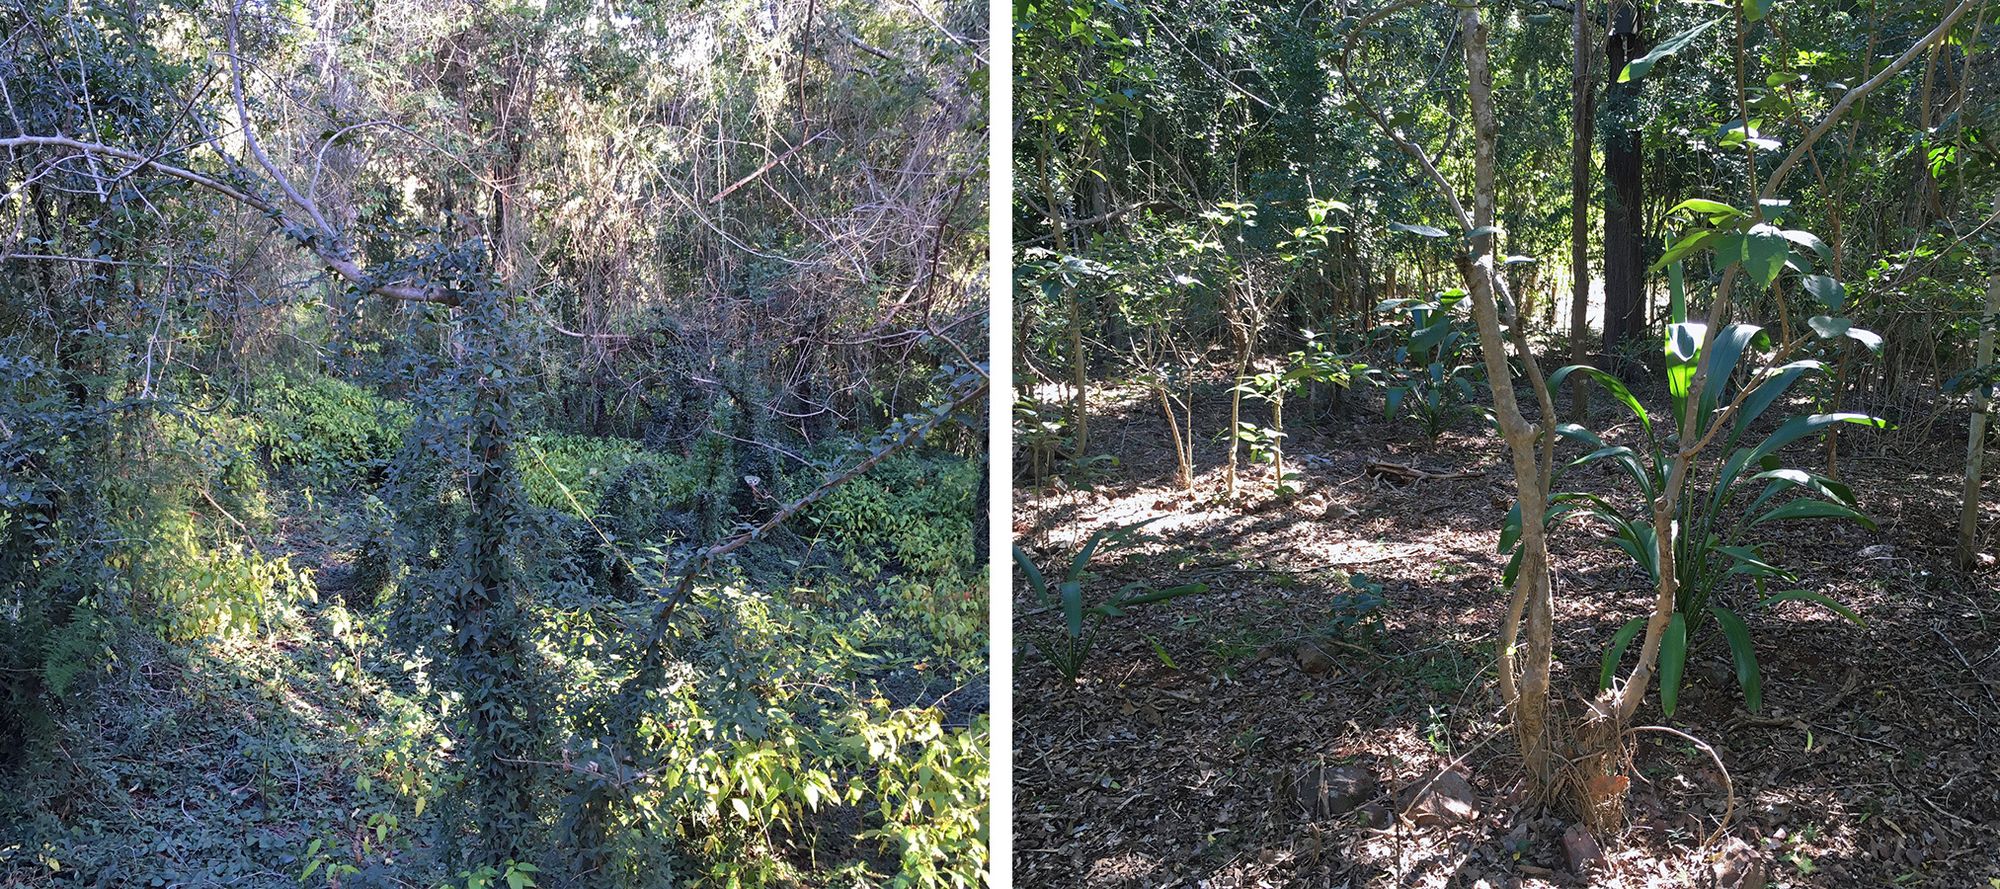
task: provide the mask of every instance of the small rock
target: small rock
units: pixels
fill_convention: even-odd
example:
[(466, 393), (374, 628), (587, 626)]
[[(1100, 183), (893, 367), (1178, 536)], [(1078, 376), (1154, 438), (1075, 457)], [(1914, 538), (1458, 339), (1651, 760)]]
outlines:
[(1294, 788), (1298, 801), (1308, 814), (1316, 818), (1339, 816), (1355, 810), (1371, 799), (1376, 794), (1376, 782), (1372, 774), (1364, 767), (1352, 765), (1330, 767), (1312, 767), (1305, 770)]
[(1336, 663), (1330, 647), (1317, 640), (1309, 639), (1299, 644), (1294, 652), (1299, 664), (1300, 669), (1307, 673), (1316, 675), (1328, 673), (1335, 669)]
[(1589, 831), (1580, 824), (1572, 824), (1565, 831), (1562, 837), (1562, 842), (1571, 870), (1580, 875), (1586, 874), (1590, 869), (1603, 862), (1603, 851)]
[(1360, 807), (1357, 811), (1357, 819), (1363, 827), (1375, 830), (1385, 830), (1394, 825), (1394, 818), (1388, 806), (1379, 800)]
[(1468, 822), (1477, 818), (1479, 811), (1476, 795), (1466, 778), (1456, 771), (1427, 774), (1404, 790), (1399, 801), (1403, 813), (1420, 825), (1430, 825)]
[(1748, 843), (1739, 838), (1732, 837), (1725, 842), (1720, 858), (1714, 864), (1716, 889), (1764, 889), (1767, 881), (1766, 869), (1763, 861)]

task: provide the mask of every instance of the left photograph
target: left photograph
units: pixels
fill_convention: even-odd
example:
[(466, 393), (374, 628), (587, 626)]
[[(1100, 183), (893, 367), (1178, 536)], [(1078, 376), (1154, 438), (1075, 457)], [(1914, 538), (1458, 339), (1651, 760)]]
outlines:
[(988, 454), (988, 8), (966, 0), (705, 2), (0, 2), (0, 887), (971, 887), (987, 883), (989, 832)]

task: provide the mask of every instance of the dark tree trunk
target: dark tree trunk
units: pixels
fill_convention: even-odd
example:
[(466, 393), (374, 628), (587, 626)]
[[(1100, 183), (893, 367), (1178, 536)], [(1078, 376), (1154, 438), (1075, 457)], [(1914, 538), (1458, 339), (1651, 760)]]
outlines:
[[(1588, 202), (1590, 197), (1594, 99), (1590, 76), (1592, 56), (1588, 35), (1590, 19), (1587, 0), (1575, 0), (1573, 25), (1572, 118), (1573, 133), (1571, 167), (1572, 183), (1571, 252), (1572, 303), (1570, 309), (1571, 363), (1588, 364), (1588, 325), (1587, 314), (1590, 285)], [(1571, 410), (1573, 419), (1581, 423), (1588, 410), (1588, 379), (1580, 374), (1573, 377)], [(1551, 308), (1555, 300), (1551, 293)]]
[(1607, 355), (1616, 354), (1620, 345), (1643, 335), (1646, 324), (1642, 247), (1644, 189), (1643, 184), (1643, 153), (1637, 105), (1639, 82), (1618, 83), (1618, 77), (1628, 62), (1646, 52), (1638, 7), (1630, 0), (1614, 0), (1607, 14), (1610, 19), (1606, 45), (1608, 59), (1604, 130), (1605, 180), (1605, 295), (1604, 350)]

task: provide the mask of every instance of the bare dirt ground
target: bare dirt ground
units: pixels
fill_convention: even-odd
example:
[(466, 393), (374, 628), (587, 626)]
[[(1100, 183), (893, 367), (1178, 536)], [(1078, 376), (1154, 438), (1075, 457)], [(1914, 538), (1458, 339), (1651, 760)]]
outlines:
[[(1804, 585), (1855, 607), (1865, 629), (1801, 602), (1745, 611), (1765, 678), (1764, 706), (1747, 713), (1721, 638), (1698, 640), (1675, 717), (1662, 717), (1655, 694), (1637, 721), (1672, 726), (1713, 745), (1734, 784), (1734, 812), (1721, 824), (1729, 794), (1707, 753), (1667, 733), (1639, 733), (1628, 829), (1600, 840), (1604, 857), (1579, 873), (1561, 841), (1568, 822), (1521, 802), (1512, 739), (1503, 732), (1491, 666), (1502, 609), (1496, 537), (1514, 490), (1502, 447), (1471, 412), (1431, 448), (1407, 424), (1382, 420), (1378, 400), (1289, 429), (1288, 468), (1301, 473), (1299, 496), (1274, 498), (1268, 468), (1250, 469), (1239, 506), (1222, 504), (1221, 444), (1203, 439), (1194, 496), (1178, 490), (1161, 417), (1135, 390), (1109, 390), (1094, 407), (1091, 450), (1119, 458), (1092, 483), (1016, 481), (1015, 534), (1044, 565), (1064, 559), (1097, 528), (1155, 518), (1152, 541), (1093, 562), (1093, 591), (1205, 581), (1211, 590), (1107, 621), (1078, 683), (1065, 682), (1030, 643), (1058, 631), (1063, 617), (1016, 580), (1015, 839), (1017, 884), (1044, 887), (1714, 886), (1723, 830), (1749, 847), (1771, 886), (2000, 886), (2000, 576), (1989, 567), (1972, 576), (1951, 569), (1963, 416), (1916, 432), (1847, 434), (1841, 470), (1881, 530), (1834, 522), (1794, 522), (1768, 539)], [(1573, 704), (1595, 690), (1600, 656), (1621, 622), (1646, 612), (1652, 594), (1642, 572), (1603, 540), (1601, 526), (1570, 523), (1554, 534), (1558, 691)], [(1447, 766), (1466, 775), (1475, 812), (1441, 818), (1392, 817), (1400, 793)], [(1364, 802), (1341, 816), (1317, 816), (1295, 785), (1302, 774), (1345, 766), (1376, 781)], [(1349, 602), (1351, 573), (1382, 584), (1379, 628), (1312, 645)], [(1399, 483), (1368, 472), (1371, 459), (1466, 476)], [(1226, 425), (1226, 398), (1216, 386), (1201, 401), (1196, 426), (1211, 432)], [(1610, 476), (1585, 469), (1559, 486), (1619, 491)], [(1620, 418), (1594, 413), (1593, 429)]]

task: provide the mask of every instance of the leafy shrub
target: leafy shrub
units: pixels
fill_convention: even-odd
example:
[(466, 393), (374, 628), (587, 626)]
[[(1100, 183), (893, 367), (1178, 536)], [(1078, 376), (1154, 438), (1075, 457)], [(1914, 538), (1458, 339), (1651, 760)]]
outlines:
[[(1659, 586), (1662, 565), (1651, 508), (1666, 497), (1677, 449), (1716, 441), (1721, 451), (1689, 465), (1688, 478), (1672, 496), (1674, 610), (1658, 651), (1662, 711), (1672, 716), (1688, 654), (1711, 619), (1728, 642), (1747, 707), (1760, 708), (1762, 681), (1749, 629), (1736, 610), (1794, 600), (1816, 603), (1859, 625), (1856, 613), (1822, 594), (1805, 589), (1769, 590), (1770, 585), (1793, 586), (1799, 582), (1756, 538), (1759, 528), (1772, 522), (1835, 519), (1873, 528), (1848, 485), (1825, 475), (1782, 465), (1782, 449), (1844, 423), (1886, 428), (1885, 420), (1859, 413), (1825, 413), (1786, 417), (1758, 441), (1751, 427), (1804, 377), (1827, 372), (1827, 363), (1816, 359), (1787, 360), (1810, 340), (1835, 341), (1850, 338), (1877, 349), (1881, 337), (1828, 314), (1811, 318), (1811, 336), (1778, 344), (1757, 324), (1732, 323), (1717, 331), (1704, 353), (1705, 322), (1688, 322), (1679, 266), (1671, 269), (1669, 321), (1663, 339), (1675, 437), (1660, 435), (1643, 405), (1614, 376), (1582, 364), (1563, 368), (1548, 379), (1552, 389), (1571, 373), (1585, 373), (1633, 414), (1645, 436), (1645, 452), (1611, 444), (1577, 424), (1562, 424), (1555, 432), (1590, 449), (1570, 466), (1604, 462), (1622, 473), (1641, 496), (1637, 503), (1621, 504), (1590, 493), (1551, 493), (1550, 525), (1568, 516), (1596, 518), (1613, 529), (1613, 541)], [(1702, 229), (1675, 246), (1682, 254), (1714, 240), (1719, 258), (1735, 258), (1749, 250), (1766, 257), (1757, 273), (1766, 287), (1786, 268), (1798, 268), (1803, 289), (1819, 297), (1827, 312), (1839, 311), (1840, 285), (1830, 277), (1810, 274), (1814, 251), (1797, 246), (1819, 244), (1809, 232), (1781, 231), (1717, 202), (1695, 200), (1682, 203), (1747, 230)], [(1607, 688), (1630, 642), (1644, 630), (1648, 618), (1639, 617), (1621, 627), (1604, 656), (1599, 683)], [(1733, 608), (1723, 598), (1737, 579), (1747, 580), (1758, 596)], [(1517, 505), (1502, 533), (1502, 552), (1512, 548), (1521, 524)], [(1704, 363), (1706, 383), (1691, 404), (1692, 380)]]
[(989, 839), (986, 815), (990, 793), (986, 744), (991, 740), (987, 718), (981, 715), (970, 729), (946, 730), (939, 722), (937, 711), (905, 709), (886, 711), (877, 706), (873, 711), (852, 711), (845, 720), (854, 735), (848, 756), (872, 766), (874, 774), (866, 780), (876, 799), (881, 826), (861, 834), (893, 845), (901, 867), (886, 885), (892, 887), (976, 887), (982, 885)]
[(1455, 311), (1464, 302), (1466, 291), (1451, 288), (1430, 299), (1403, 298), (1384, 301), (1377, 310), (1403, 315), (1406, 323), (1383, 327), (1393, 342), (1387, 367), (1369, 374), (1385, 388), (1385, 414), (1390, 417), (1403, 416), (1415, 423), (1427, 442), (1434, 443), (1474, 397), (1473, 384), (1481, 377), (1476, 359), (1465, 353), (1475, 337)]
[(697, 543), (720, 537), (733, 515), (729, 501), (740, 486), (732, 463), (733, 451), (720, 436), (709, 436), (698, 442), (689, 456), (661, 453), (628, 439), (570, 435), (545, 435), (526, 440), (516, 454), (524, 490), (531, 504), (589, 521), (619, 544)]
[(1018, 545), (1013, 548), (1013, 556), (1041, 604), (1060, 608), (1064, 617), (1063, 635), (1034, 637), (1033, 643), (1065, 679), (1073, 681), (1079, 676), (1100, 628), (1107, 619), (1124, 616), (1125, 609), (1207, 591), (1207, 584), (1193, 583), (1152, 590), (1137, 582), (1122, 587), (1110, 600), (1093, 606), (1084, 600), (1089, 582), (1088, 565), (1097, 553), (1132, 544), (1142, 538), (1144, 526), (1155, 519), (1135, 524), (1103, 528), (1091, 535), (1068, 562), (1062, 582), (1051, 585), (1027, 553)]
[(1386, 604), (1383, 594), (1384, 586), (1361, 573), (1354, 573), (1346, 579), (1346, 591), (1336, 594), (1322, 628), (1333, 638), (1342, 639), (1351, 637), (1372, 638), (1379, 629), (1382, 621), (1382, 611)]
[(962, 580), (976, 572), (974, 538), (981, 467), (976, 462), (949, 455), (897, 455), (837, 489), (806, 513), (806, 518), (834, 548), (848, 569), (866, 581), (892, 571), (920, 578)]
[(314, 376), (298, 382), (276, 377), (259, 386), (256, 400), (272, 465), (298, 471), (323, 485), (352, 480), (380, 469), (400, 448), (402, 437), (411, 424), (411, 412), (400, 402), (382, 398), (366, 388), (328, 377)]
[(395, 516), (381, 497), (372, 494), (363, 498), (354, 516), (360, 542), (353, 564), (353, 588), (347, 604), (353, 607), (363, 607), (378, 602), (395, 582), (397, 567), (395, 560)]
[(950, 455), (897, 455), (837, 489), (803, 515), (850, 572), (862, 582), (877, 582), (900, 616), (910, 621), (934, 650), (952, 655), (984, 651), (987, 630), (986, 583), (975, 552), (981, 475), (979, 463)]
[[(856, 885), (971, 889), (986, 866), (988, 783), (986, 748), (989, 732), (983, 716), (966, 728), (948, 728), (936, 708), (890, 706), (864, 677), (873, 671), (889, 628), (865, 613), (801, 606), (790, 600), (731, 586), (700, 588), (682, 633), (685, 659), (676, 666), (672, 683), (647, 702), (640, 732), (657, 771), (636, 803), (658, 816), (620, 821), (609, 840), (615, 872), (641, 885), (673, 863), (675, 886), (764, 886), (797, 884), (800, 877), (781, 845), (816, 847), (823, 836), (854, 859), (833, 869)], [(605, 687), (602, 662), (582, 657), (563, 660), (574, 675), (565, 684), (580, 689)], [(629, 766), (612, 758), (591, 763), (614, 780)], [(581, 625), (562, 637), (590, 646), (590, 633)], [(888, 857), (868, 855), (870, 845)]]
[(255, 633), (299, 600), (317, 598), (308, 571), (292, 569), (288, 557), (268, 558), (238, 542), (212, 549), (200, 540), (194, 524), (185, 514), (170, 513), (149, 523), (142, 534), (130, 535), (143, 543), (114, 559), (114, 565), (128, 570), (133, 588), (149, 594), (156, 608), (162, 636), (172, 642), (183, 643), (211, 636), (228, 636)]
[(595, 515), (604, 492), (620, 474), (634, 467), (644, 467), (653, 480), (669, 481), (677, 475), (671, 471), (671, 457), (644, 449), (639, 443), (628, 439), (560, 434), (534, 436), (522, 442), (518, 452), (519, 469), (526, 495), (532, 504), (587, 519)]

